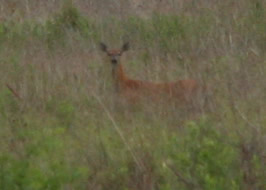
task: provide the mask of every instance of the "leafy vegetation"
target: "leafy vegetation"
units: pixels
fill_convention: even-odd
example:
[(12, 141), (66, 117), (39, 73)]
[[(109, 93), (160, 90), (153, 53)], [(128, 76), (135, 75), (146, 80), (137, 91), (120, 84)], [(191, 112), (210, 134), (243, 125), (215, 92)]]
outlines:
[[(204, 190), (221, 189), (265, 189), (266, 168), (265, 164), (266, 102), (266, 61), (266, 10), (264, 1), (241, 0), (240, 4), (229, 0), (221, 2), (195, 3), (188, 1), (179, 12), (170, 11), (166, 14), (156, 10), (146, 18), (132, 14), (101, 16), (85, 16), (79, 4), (65, 0), (61, 8), (44, 19), (28, 18), (18, 11), (9, 19), (1, 21), (0, 28), (0, 189), (7, 190), (22, 189), (33, 190), (52, 189), (113, 189), (117, 190), (152, 189), (168, 190), (173, 189), (200, 189)], [(99, 41), (104, 41), (111, 47), (119, 47), (123, 41), (129, 41), (132, 49), (125, 56), (123, 60), (126, 72), (132, 78), (154, 81), (168, 81), (186, 78), (194, 78), (211, 87), (211, 109), (202, 113), (195, 113), (185, 108), (157, 103), (126, 104), (113, 90), (110, 70), (98, 48)], [(21, 20), (17, 19), (16, 14), (21, 14)]]

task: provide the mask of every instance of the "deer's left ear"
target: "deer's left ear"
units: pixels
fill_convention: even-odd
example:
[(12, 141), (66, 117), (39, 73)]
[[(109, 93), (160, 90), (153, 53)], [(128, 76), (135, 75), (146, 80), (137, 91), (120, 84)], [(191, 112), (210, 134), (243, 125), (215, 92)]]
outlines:
[(124, 43), (121, 49), (123, 50), (121, 51), (125, 51), (129, 50), (130, 44), (129, 46), (129, 42), (125, 42), (127, 43)]
[(107, 46), (103, 43), (101, 41), (100, 45), (100, 49), (105, 52), (107, 52)]

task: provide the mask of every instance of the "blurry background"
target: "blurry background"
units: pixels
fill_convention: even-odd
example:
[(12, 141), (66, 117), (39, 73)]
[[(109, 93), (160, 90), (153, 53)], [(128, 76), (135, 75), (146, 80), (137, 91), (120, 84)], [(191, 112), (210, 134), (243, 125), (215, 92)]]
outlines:
[[(45, 0), (0, 0), (0, 187), (5, 190), (22, 189), (115, 189), (141, 189), (145, 190), (154, 189), (168, 190), (173, 189), (265, 189), (266, 129), (266, 2), (262, 0), (225, 0), (221, 1), (201, 0), (130, 0)], [(182, 108), (166, 105), (143, 103), (132, 105), (124, 105), (113, 90), (110, 66), (98, 46), (101, 40), (111, 48), (118, 48), (126, 41), (130, 41), (131, 49), (123, 55), (122, 63), (129, 78), (158, 82), (192, 78), (211, 87), (212, 101), (212, 109), (196, 115)]]

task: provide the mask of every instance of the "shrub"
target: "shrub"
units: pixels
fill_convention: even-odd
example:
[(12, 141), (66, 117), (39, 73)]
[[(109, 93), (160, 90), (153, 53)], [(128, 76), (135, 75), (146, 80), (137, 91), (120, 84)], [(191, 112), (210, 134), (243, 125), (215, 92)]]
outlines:
[(191, 122), (186, 125), (187, 131), (185, 135), (185, 138), (173, 137), (172, 142), (172, 148), (169, 153), (171, 160), (170, 165), (174, 172), (177, 171), (180, 173), (179, 180), (181, 175), (187, 180), (187, 184), (180, 182), (185, 189), (190, 189), (192, 186), (208, 190), (217, 189), (223, 190), (224, 189), (239, 189), (241, 184), (239, 167), (237, 156), (238, 158), (238, 151), (230, 144), (230, 140), (225, 137), (220, 131), (216, 129), (212, 123), (206, 121), (202, 121), (199, 123)]

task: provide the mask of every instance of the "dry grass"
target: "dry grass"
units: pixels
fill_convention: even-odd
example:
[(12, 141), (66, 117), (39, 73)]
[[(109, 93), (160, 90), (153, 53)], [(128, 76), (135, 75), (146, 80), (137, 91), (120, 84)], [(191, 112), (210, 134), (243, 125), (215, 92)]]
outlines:
[[(61, 11), (67, 9), (64, 1), (17, 0), (7, 1), (1, 0), (0, 5), (0, 129), (0, 164), (6, 165), (2, 171), (10, 174), (10, 184), (6, 177), (1, 177), (5, 189), (47, 189), (45, 185), (50, 184), (52, 189), (216, 189), (264, 189), (265, 170), (266, 94), (266, 45), (265, 1), (255, 0), (193, 1), (145, 1), (75, 0), (74, 5), (82, 12), (69, 23), (73, 18), (61, 16)], [(120, 47), (124, 41), (130, 41), (132, 46), (122, 59), (127, 74), (131, 78), (156, 82), (167, 82), (181, 79), (192, 78), (211, 87), (212, 99), (212, 110), (203, 114), (194, 114), (184, 108), (150, 102), (133, 105), (124, 104), (113, 89), (110, 66), (99, 49), (99, 41), (104, 41), (111, 47)], [(30, 176), (37, 176), (32, 181)]]

